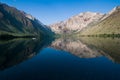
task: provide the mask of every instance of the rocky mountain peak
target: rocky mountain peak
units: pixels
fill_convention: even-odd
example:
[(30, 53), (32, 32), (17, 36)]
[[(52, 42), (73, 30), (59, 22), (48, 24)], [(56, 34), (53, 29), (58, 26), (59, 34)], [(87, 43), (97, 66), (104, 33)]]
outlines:
[(52, 31), (54, 31), (56, 33), (66, 33), (77, 32), (81, 30), (89, 24), (93, 22), (97, 21), (104, 15), (100, 13), (90, 12), (83, 12), (85, 13), (81, 13), (72, 17), (67, 20), (56, 23), (52, 25), (50, 25)]

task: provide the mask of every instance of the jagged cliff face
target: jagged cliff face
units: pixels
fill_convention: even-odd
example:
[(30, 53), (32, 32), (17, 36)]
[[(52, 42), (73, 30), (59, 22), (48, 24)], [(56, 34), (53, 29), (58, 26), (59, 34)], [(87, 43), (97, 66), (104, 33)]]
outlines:
[(91, 23), (99, 21), (103, 16), (104, 15), (100, 13), (86, 12), (85, 13), (81, 13), (77, 15), (72, 17), (65, 21), (63, 21), (50, 25), (51, 30), (56, 33), (68, 33), (81, 31), (83, 28), (87, 27), (87, 25), (89, 25)]
[(92, 58), (101, 56), (100, 52), (96, 51), (98, 50), (93, 50), (88, 47), (88, 46), (84, 44), (79, 40), (65, 39), (64, 39), (60, 38), (62, 39), (58, 39), (51, 44), (51, 48), (52, 47), (56, 49), (66, 51), (71, 53), (72, 54), (82, 58)]

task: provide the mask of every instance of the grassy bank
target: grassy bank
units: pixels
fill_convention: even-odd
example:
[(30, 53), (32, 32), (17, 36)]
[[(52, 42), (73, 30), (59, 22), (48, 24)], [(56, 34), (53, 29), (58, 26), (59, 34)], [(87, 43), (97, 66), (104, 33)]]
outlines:
[(102, 34), (90, 35), (79, 35), (77, 36), (84, 37), (101, 37), (108, 38), (106, 37), (115, 38), (120, 38), (120, 34), (119, 33), (117, 34), (112, 33), (114, 34)]

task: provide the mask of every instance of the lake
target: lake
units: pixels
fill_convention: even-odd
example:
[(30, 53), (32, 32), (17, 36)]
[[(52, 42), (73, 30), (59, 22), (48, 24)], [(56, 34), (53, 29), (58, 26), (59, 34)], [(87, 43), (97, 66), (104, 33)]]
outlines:
[(80, 38), (61, 38), (53, 40), (48, 40), (50, 39), (45, 40), (29, 39), (15, 39), (7, 41), (0, 41), (0, 80), (120, 80), (120, 39), (118, 38), (113, 38), (115, 39), (109, 38), (97, 38), (84, 37)]

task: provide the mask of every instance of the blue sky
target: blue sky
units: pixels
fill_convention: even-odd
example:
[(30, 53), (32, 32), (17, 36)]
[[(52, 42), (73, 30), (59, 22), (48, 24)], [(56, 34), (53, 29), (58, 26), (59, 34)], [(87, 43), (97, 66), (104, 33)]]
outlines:
[(50, 24), (60, 21), (68, 19), (70, 17), (80, 13), (83, 12), (89, 11), (94, 12), (106, 13), (110, 11), (110, 10), (116, 6), (120, 5), (120, 0), (0, 0), (0, 1), (9, 5), (18, 8), (16, 9), (22, 10), (32, 15), (38, 19), (45, 24)]

